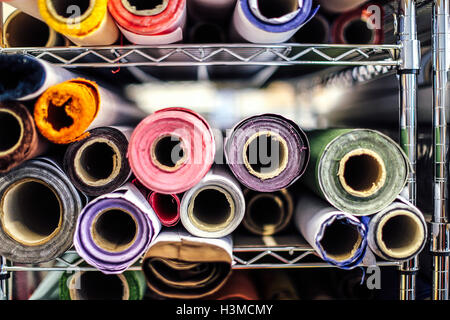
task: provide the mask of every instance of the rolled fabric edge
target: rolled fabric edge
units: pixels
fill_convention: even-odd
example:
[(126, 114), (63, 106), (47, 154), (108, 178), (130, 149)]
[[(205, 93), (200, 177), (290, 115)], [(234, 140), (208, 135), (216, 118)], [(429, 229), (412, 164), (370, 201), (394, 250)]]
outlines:
[(154, 192), (151, 192), (147, 198), (149, 202), (162, 224), (167, 227), (174, 227), (179, 222), (180, 218), (180, 201), (179, 197), (175, 194), (166, 195)]

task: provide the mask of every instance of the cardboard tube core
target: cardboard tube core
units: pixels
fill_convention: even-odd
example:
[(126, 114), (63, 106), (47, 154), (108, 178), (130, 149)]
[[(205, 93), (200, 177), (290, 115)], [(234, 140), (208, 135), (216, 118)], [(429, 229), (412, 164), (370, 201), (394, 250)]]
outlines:
[(362, 198), (372, 196), (383, 187), (386, 181), (386, 168), (383, 159), (374, 151), (367, 149), (356, 149), (346, 154), (340, 161), (338, 173), (339, 179), (343, 188), (351, 195)]
[(383, 253), (384, 253), (388, 256), (399, 259), (409, 257), (417, 252), (422, 245), (425, 236), (422, 221), (414, 214), (404, 210), (396, 210), (386, 215), (379, 221), (379, 227), (377, 231), (377, 241)]
[(187, 157), (187, 153), (184, 146), (183, 142), (181, 138), (173, 135), (163, 135), (154, 141), (151, 147), (151, 158), (154, 164), (161, 170), (169, 172), (173, 172), (181, 168), (186, 161)]
[(374, 30), (369, 29), (366, 21), (357, 19), (349, 22), (344, 26), (343, 31), (343, 37), (346, 43), (351, 44), (368, 44), (372, 43), (375, 35)]
[(58, 195), (51, 186), (39, 180), (33, 179), (24, 179), (9, 187), (4, 193), (1, 200), (1, 210), (0, 215), (2, 227), (7, 234), (16, 241), (27, 246), (37, 246), (46, 243), (54, 237), (60, 231), (62, 222), (62, 204)]
[(8, 47), (45, 47), (52, 46), (56, 43), (57, 36), (55, 31), (49, 28), (47, 24), (33, 17), (18, 10), (15, 10), (7, 19), (4, 24), (4, 35), (5, 45)]
[(110, 252), (121, 252), (127, 249), (135, 242), (137, 234), (138, 226), (134, 217), (128, 212), (122, 209), (116, 208), (109, 208), (101, 212), (97, 215), (92, 224), (91, 230), (91, 234), (94, 241), (100, 248)]
[(71, 300), (128, 300), (130, 295), (129, 288), (126, 278), (123, 274), (107, 275), (100, 272), (77, 272), (70, 278), (69, 287), (69, 291)]
[(114, 180), (120, 173), (122, 158), (120, 151), (116, 145), (107, 139), (101, 138), (96, 138), (89, 141), (79, 148), (74, 159), (74, 163), (76, 174), (81, 178), (84, 183), (90, 186), (102, 186)]
[(122, 5), (130, 12), (136, 15), (145, 16), (150, 16), (157, 15), (165, 11), (169, 3), (169, 0), (122, 0)]
[(296, 11), (298, 8), (299, 0), (287, 0), (283, 1), (275, 0), (259, 0), (257, 1), (260, 14), (269, 19), (278, 18), (286, 15)]
[(24, 135), (24, 126), (22, 120), (18, 115), (14, 113), (9, 110), (4, 109), (0, 109), (0, 156), (2, 156), (13, 152), (20, 144)]
[(339, 262), (347, 260), (354, 256), (362, 242), (362, 238), (355, 225), (347, 223), (341, 219), (335, 219), (331, 224), (327, 226), (322, 239), (319, 241), (323, 249), (329, 257)]
[(288, 145), (285, 139), (275, 132), (269, 131), (259, 131), (251, 136), (246, 142), (243, 149), (243, 158), (244, 164), (249, 173), (257, 177), (262, 180), (270, 179), (278, 176), (286, 169), (289, 157), (289, 152)]
[(70, 0), (46, 0), (46, 5), (49, 11), (53, 18), (63, 23), (72, 24), (77, 24), (81, 22), (87, 18), (92, 12), (95, 4), (95, 0), (80, 0), (76, 1)]
[(261, 194), (252, 198), (248, 203), (248, 208), (247, 212), (248, 216), (248, 221), (252, 225), (251, 228), (257, 230), (259, 234), (266, 235), (273, 234), (274, 230), (283, 222), (283, 218), (285, 214), (285, 210), (283, 202), (279, 197), (269, 194)]
[(210, 232), (221, 230), (230, 224), (234, 217), (235, 213), (235, 205), (232, 197), (229, 192), (222, 188), (217, 186), (210, 186), (199, 189), (193, 196), (188, 207), (188, 216), (194, 226), (201, 230), (208, 231), (212, 231)]

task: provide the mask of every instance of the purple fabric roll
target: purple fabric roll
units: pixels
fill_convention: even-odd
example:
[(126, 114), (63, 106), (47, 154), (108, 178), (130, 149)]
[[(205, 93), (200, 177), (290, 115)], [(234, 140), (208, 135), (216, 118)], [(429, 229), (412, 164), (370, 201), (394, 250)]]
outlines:
[(142, 256), (161, 229), (161, 225), (153, 210), (146, 200), (135, 186), (129, 183), (109, 194), (99, 197), (88, 204), (79, 216), (74, 238), (74, 245), (77, 252), (89, 264), (106, 274), (113, 274), (122, 273)]
[(307, 137), (297, 124), (279, 115), (271, 114), (265, 114), (247, 118), (239, 123), (234, 127), (225, 144), (225, 156), (230, 169), (239, 181), (248, 188), (260, 192), (274, 192), (288, 187), (301, 177), (305, 171), (309, 160), (310, 150)]

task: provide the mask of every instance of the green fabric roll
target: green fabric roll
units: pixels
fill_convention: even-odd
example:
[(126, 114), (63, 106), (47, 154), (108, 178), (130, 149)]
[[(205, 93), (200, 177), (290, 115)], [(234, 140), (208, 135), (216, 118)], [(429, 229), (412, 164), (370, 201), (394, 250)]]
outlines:
[[(144, 274), (140, 271), (129, 271), (125, 272), (120, 275), (106, 275), (98, 271), (89, 271), (85, 272), (81, 272), (80, 278), (86, 275), (92, 278), (88, 279), (84, 279), (92, 285), (96, 292), (87, 292), (88, 287), (84, 287), (79, 288), (79, 291), (85, 291), (81, 294), (85, 296), (77, 300), (142, 300), (146, 289), (147, 288)], [(68, 285), (70, 282), (73, 276), (80, 273), (67, 273), (66, 271), (60, 279), (59, 284), (59, 300), (72, 300)], [(118, 284), (122, 282), (120, 278), (122, 275), (126, 280), (126, 289), (122, 284), (122, 287), (126, 293), (128, 288), (128, 299), (124, 299), (123, 294), (117, 294)], [(116, 283), (114, 284), (110, 283), (107, 279), (110, 278)]]
[(330, 129), (312, 131), (307, 134), (311, 145), (311, 157), (304, 181), (309, 188), (338, 209), (356, 215), (368, 215), (373, 214), (387, 207), (400, 193), (406, 184), (410, 168), (409, 162), (406, 156), (399, 146), (391, 139), (382, 133), (368, 129)]

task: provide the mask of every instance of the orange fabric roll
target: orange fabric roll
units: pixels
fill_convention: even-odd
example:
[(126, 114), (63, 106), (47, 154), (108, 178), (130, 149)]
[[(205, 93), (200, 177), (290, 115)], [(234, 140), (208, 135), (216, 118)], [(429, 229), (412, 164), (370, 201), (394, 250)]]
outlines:
[(34, 113), (34, 117), (36, 125), (43, 136), (54, 143), (61, 144), (65, 144), (85, 138), (89, 133), (86, 131), (97, 115), (100, 107), (100, 98), (99, 89), (96, 83), (85, 79), (73, 79), (51, 87), (43, 93), (36, 103)]

